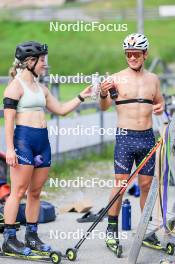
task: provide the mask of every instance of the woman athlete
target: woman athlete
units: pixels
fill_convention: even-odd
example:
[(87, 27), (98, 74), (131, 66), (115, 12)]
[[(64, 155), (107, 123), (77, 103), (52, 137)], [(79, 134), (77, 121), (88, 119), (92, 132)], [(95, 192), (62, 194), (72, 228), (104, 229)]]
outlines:
[[(7, 253), (27, 255), (31, 254), (31, 250), (49, 252), (52, 248), (44, 243), (38, 238), (37, 229), (40, 205), (40, 195), (43, 185), (47, 181), (49, 171), (51, 164), (51, 150), (48, 138), (48, 133), (44, 110), (45, 106), (50, 111), (58, 115), (64, 116), (72, 111), (82, 103), (85, 99), (91, 95), (91, 88), (90, 86), (85, 89), (75, 98), (68, 102), (61, 104), (51, 93), (48, 88), (38, 83), (37, 77), (44, 73), (46, 66), (45, 57), (48, 53), (47, 45), (43, 45), (34, 41), (30, 41), (21, 44), (16, 47), (15, 62), (11, 72), (12, 80), (5, 90), (3, 102), (4, 104), (5, 130), (7, 150), (6, 153), (6, 162), (10, 167), (11, 193), (5, 205), (4, 212), (5, 223), (4, 236), (4, 241), (2, 246), (2, 250)], [(15, 224), (20, 202), (27, 190), (26, 215), (26, 224), (25, 243), (20, 242), (17, 238)], [(15, 131), (13, 125), (16, 124)]]

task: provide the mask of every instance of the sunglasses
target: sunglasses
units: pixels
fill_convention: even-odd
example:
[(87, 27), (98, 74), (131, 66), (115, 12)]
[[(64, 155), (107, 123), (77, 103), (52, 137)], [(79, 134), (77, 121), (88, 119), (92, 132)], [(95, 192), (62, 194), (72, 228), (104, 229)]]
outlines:
[(134, 58), (138, 58), (142, 56), (143, 52), (136, 52), (126, 51), (125, 54), (127, 57), (127, 58), (131, 58), (133, 55)]

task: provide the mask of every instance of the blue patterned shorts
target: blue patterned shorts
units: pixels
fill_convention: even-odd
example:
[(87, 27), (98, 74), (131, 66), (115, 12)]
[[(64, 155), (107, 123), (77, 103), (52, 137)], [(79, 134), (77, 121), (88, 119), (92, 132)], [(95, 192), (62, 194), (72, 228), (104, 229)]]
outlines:
[[(134, 161), (137, 167), (143, 159), (148, 153), (155, 143), (155, 137), (152, 128), (150, 129), (144, 130), (142, 131), (125, 129), (123, 130), (127, 133), (120, 133), (121, 129), (122, 128), (117, 128), (116, 135), (116, 142), (114, 154), (114, 162), (115, 174), (130, 174), (131, 172)], [(155, 153), (151, 158), (140, 171), (139, 174), (144, 175), (154, 176), (155, 164)]]

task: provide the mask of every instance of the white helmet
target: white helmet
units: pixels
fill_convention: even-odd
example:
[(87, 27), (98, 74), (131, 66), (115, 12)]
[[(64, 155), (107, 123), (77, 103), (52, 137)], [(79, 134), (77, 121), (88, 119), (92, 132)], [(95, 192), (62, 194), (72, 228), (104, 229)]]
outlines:
[(133, 34), (128, 35), (125, 39), (123, 43), (123, 49), (125, 50), (129, 49), (146, 50), (149, 48), (149, 43), (147, 38), (142, 34), (137, 33), (133, 33)]

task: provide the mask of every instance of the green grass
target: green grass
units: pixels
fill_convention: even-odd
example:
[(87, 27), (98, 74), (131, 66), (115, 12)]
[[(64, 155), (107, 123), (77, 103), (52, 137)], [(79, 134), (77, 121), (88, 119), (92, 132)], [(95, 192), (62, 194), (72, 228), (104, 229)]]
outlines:
[[(137, 4), (137, 1), (135, 0), (126, 0), (122, 1), (110, 0), (99, 0), (101, 1), (95, 0), (97, 1), (93, 1), (85, 6), (89, 7), (87, 8), (96, 9), (111, 9), (115, 8), (119, 9), (130, 8), (135, 8)], [(174, 0), (145, 0), (144, 3), (144, 7), (147, 8), (154, 7), (152, 8), (157, 7), (161, 5), (174, 5)]]
[[(136, 31), (136, 22), (128, 22), (128, 32), (71, 32), (49, 32), (49, 22), (4, 22), (0, 22), (0, 23), (0, 33), (2, 41), (0, 43), (1, 56), (0, 65), (0, 75), (7, 75), (10, 67), (14, 59), (15, 46), (19, 43), (24, 41), (33, 39), (41, 42), (48, 43), (49, 47), (49, 63), (51, 67), (50, 72), (54, 74), (70, 75), (77, 74), (77, 72), (85, 74), (91, 74), (97, 71), (104, 75), (107, 72), (113, 73), (121, 69), (126, 66), (125, 57), (123, 56), (122, 43), (125, 36), (129, 33)], [(170, 62), (174, 60), (175, 49), (174, 20), (161, 20), (159, 21), (145, 21), (145, 33), (148, 37), (150, 41), (150, 56), (146, 64), (147, 66), (155, 56), (159, 56), (167, 62)], [(127, 23), (127, 21), (122, 21), (119, 23)]]
[[(116, 72), (127, 66), (126, 64), (122, 49), (122, 43), (125, 36), (129, 33), (136, 31), (136, 22), (128, 22), (128, 32), (62, 32), (49, 32), (49, 22), (20, 22), (0, 21), (0, 34), (1, 38), (0, 47), (1, 52), (0, 69), (0, 75), (7, 75), (14, 59), (15, 46), (19, 43), (28, 40), (34, 39), (44, 43), (48, 43), (49, 47), (49, 57), (50, 73), (62, 75), (73, 75), (78, 73), (89, 74), (95, 73), (97, 71), (101, 74)], [(149, 66), (153, 58), (159, 57), (167, 62), (167, 63), (174, 62), (175, 49), (174, 20), (168, 19), (169, 20), (151, 21), (145, 21), (145, 34), (149, 37), (150, 45), (149, 58), (146, 62), (146, 67)], [(61, 101), (66, 101), (71, 99), (77, 95), (87, 84), (76, 85), (78, 84), (65, 85), (61, 85), (60, 97)], [(5, 85), (0, 85), (0, 105), (2, 105), (2, 98)], [(0, 125), (3, 125), (3, 120), (0, 120)], [(127, 23), (127, 21), (123, 21), (123, 23)]]

